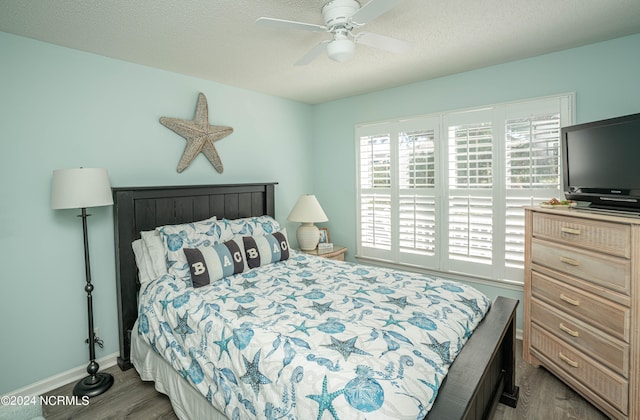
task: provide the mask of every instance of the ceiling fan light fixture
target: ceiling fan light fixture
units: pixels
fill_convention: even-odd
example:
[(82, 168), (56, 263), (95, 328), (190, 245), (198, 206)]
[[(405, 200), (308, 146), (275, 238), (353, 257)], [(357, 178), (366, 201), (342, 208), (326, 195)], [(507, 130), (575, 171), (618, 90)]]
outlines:
[(257, 24), (270, 26), (278, 28), (302, 30), (313, 32), (327, 32), (332, 35), (332, 39), (325, 39), (316, 45), (297, 61), (294, 65), (305, 65), (310, 63), (326, 50), (329, 58), (339, 63), (346, 62), (354, 58), (356, 43), (361, 44), (395, 53), (405, 52), (408, 48), (408, 43), (405, 41), (373, 33), (359, 31), (363, 26), (387, 12), (404, 0), (366, 0), (366, 4), (361, 6), (362, 0), (322, 0), (323, 4), (321, 11), (324, 21), (323, 25), (264, 17), (256, 19)]
[(327, 44), (327, 53), (330, 59), (340, 63), (345, 62), (350, 60), (354, 57), (355, 49), (355, 43), (350, 39), (347, 38), (343, 39), (336, 39)]

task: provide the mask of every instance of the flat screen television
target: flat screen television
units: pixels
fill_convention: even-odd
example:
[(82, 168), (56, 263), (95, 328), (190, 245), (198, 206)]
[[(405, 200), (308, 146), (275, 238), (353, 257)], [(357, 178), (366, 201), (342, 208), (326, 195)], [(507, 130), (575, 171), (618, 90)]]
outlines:
[(566, 127), (561, 128), (561, 135), (563, 159), (563, 180), (565, 197), (569, 200), (587, 203), (588, 208), (640, 213), (640, 113)]

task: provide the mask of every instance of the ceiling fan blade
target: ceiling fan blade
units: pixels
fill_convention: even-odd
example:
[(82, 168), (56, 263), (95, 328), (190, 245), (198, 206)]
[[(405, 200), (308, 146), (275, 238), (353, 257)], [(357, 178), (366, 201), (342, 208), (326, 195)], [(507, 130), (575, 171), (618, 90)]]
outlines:
[(405, 53), (409, 49), (410, 45), (408, 41), (368, 32), (360, 32), (355, 38), (356, 43), (361, 44), (399, 54)]
[(302, 57), (294, 64), (297, 66), (306, 65), (313, 61), (316, 58), (326, 49), (326, 45), (331, 41), (325, 40), (314, 47), (307, 53)]
[(280, 28), (285, 29), (289, 29), (302, 30), (316, 32), (327, 32), (327, 28), (324, 26), (314, 24), (278, 19), (265, 17), (261, 17), (256, 20), (256, 24), (267, 26)]
[(403, 0), (371, 0), (363, 6), (352, 16), (351, 21), (359, 25), (363, 25), (385, 13), (394, 7)]

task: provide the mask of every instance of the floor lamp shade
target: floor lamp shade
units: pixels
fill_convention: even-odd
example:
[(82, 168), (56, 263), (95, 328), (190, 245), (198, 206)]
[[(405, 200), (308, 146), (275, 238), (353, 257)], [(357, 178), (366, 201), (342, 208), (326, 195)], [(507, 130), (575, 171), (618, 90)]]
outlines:
[(287, 219), (291, 221), (303, 223), (297, 228), (297, 238), (300, 248), (305, 251), (315, 249), (318, 244), (319, 238), (319, 229), (313, 224), (317, 222), (324, 222), (329, 221), (327, 217), (319, 203), (315, 195), (302, 195), (298, 200), (296, 204), (293, 208)]
[(53, 170), (51, 194), (51, 208), (56, 209), (68, 209), (77, 208), (81, 209), (81, 214), (83, 230), (85, 266), (86, 283), (84, 289), (87, 295), (88, 333), (89, 356), (90, 362), (87, 368), (88, 375), (77, 383), (73, 390), (73, 395), (93, 397), (101, 394), (109, 389), (114, 382), (113, 376), (104, 372), (99, 372), (99, 365), (95, 360), (95, 342), (100, 339), (95, 335), (94, 329), (92, 295), (94, 287), (91, 281), (91, 277), (87, 223), (88, 214), (85, 208), (112, 205), (113, 203), (112, 193), (106, 169), (94, 168), (78, 168), (74, 169)]
[(94, 207), (112, 205), (113, 203), (112, 193), (106, 168), (74, 168), (70, 169), (53, 170), (51, 194), (51, 205), (52, 209), (65, 209)]

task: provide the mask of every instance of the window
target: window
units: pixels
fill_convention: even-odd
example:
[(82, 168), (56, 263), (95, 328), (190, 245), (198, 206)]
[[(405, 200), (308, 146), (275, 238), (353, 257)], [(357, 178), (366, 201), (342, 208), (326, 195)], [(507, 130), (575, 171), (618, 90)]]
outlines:
[(488, 106), (482, 108), (355, 126), (358, 162), (358, 256), (438, 270), (462, 273), (497, 280), (522, 282), (524, 243), (524, 206), (537, 204), (552, 197), (561, 197), (560, 158), (560, 126), (572, 124), (573, 94)]

